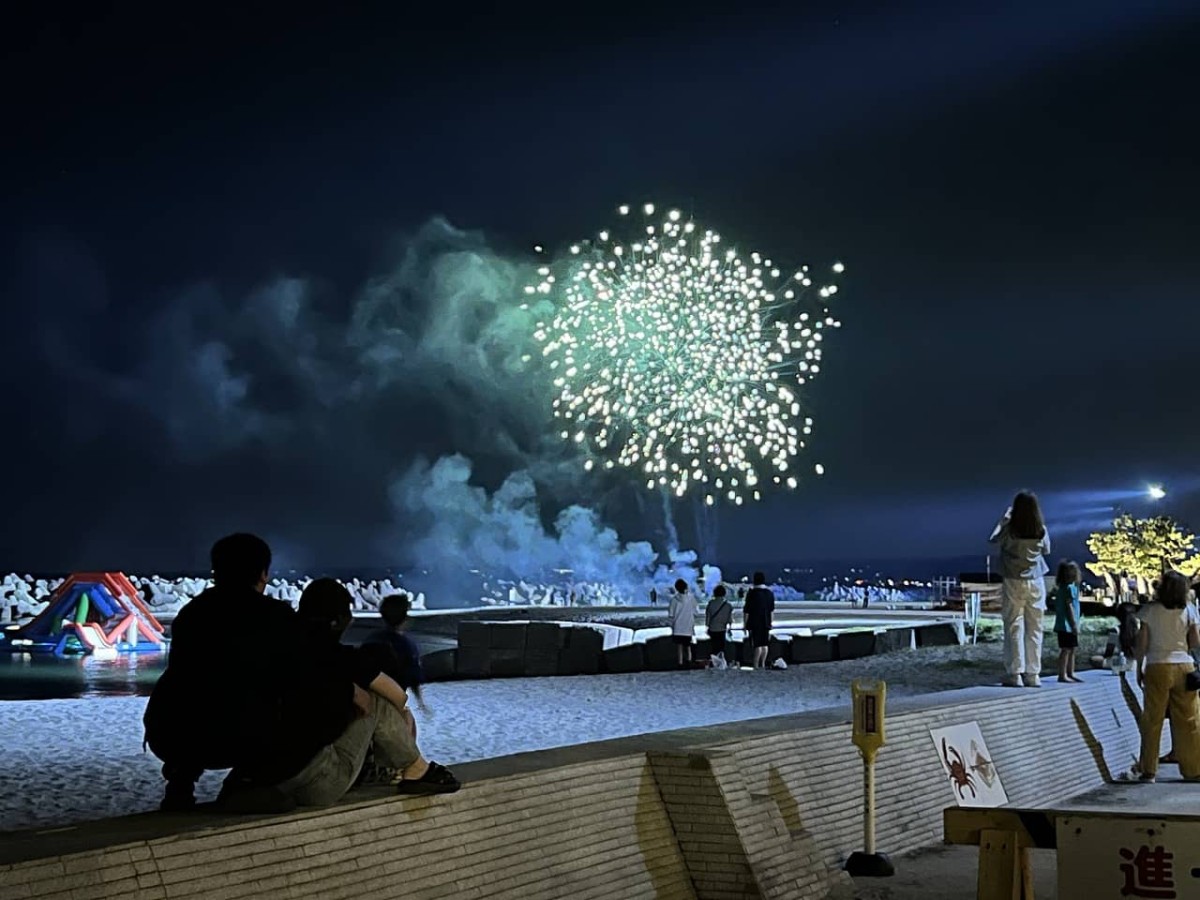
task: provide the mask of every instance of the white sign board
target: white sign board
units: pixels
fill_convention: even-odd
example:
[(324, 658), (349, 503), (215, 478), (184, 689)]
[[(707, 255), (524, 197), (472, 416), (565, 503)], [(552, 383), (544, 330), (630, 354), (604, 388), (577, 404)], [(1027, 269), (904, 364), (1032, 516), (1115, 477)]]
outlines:
[(1197, 900), (1200, 896), (1200, 822), (1171, 822), (1150, 818), (1111, 818), (1082, 816), (1061, 816), (1056, 819), (1057, 839), (1058, 897), (1086, 897), (1090, 900), (1129, 900), (1134, 897), (1155, 900)]
[(991, 808), (1007, 805), (1008, 799), (977, 722), (930, 729), (930, 735), (958, 806)]

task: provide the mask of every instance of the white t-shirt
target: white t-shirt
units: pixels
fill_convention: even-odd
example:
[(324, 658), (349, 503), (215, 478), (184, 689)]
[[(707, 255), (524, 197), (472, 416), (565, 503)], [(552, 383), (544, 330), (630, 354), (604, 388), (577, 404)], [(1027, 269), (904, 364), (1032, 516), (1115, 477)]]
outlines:
[(672, 590), (668, 616), (673, 635), (678, 636), (690, 636), (694, 633), (697, 604), (689, 593), (680, 594)]
[(1200, 625), (1200, 619), (1195, 606), (1189, 603), (1182, 609), (1169, 609), (1157, 601), (1142, 608), (1138, 614), (1139, 621), (1149, 628), (1149, 641), (1146, 659), (1147, 664), (1162, 664), (1189, 663), (1193, 661), (1187, 645), (1187, 636), (1190, 625)]

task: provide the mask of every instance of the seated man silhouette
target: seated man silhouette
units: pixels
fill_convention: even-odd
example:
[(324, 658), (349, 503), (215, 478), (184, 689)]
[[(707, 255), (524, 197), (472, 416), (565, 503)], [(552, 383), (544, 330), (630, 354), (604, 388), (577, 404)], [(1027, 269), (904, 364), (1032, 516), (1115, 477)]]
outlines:
[[(324, 650), (321, 639), (286, 602), (263, 595), (272, 557), (267, 543), (252, 534), (234, 534), (218, 540), (211, 550), (213, 585), (183, 607), (173, 624), (167, 668), (152, 693), (145, 716), (146, 742), (162, 762), (167, 783), (162, 809), (181, 810), (194, 806), (194, 784), (204, 770), (232, 769), (221, 796), (228, 808), (259, 812), (283, 811), (297, 804), (333, 802), (353, 783), (353, 775), (339, 793), (328, 765), (320, 779), (297, 783), (299, 776), (311, 777), (320, 757), (354, 727), (354, 741), (367, 729), (367, 740), (388, 711)], [(410, 793), (457, 789), (458, 784), (444, 768), (431, 766), (417, 754), (400, 774), (411, 783), (400, 787)]]

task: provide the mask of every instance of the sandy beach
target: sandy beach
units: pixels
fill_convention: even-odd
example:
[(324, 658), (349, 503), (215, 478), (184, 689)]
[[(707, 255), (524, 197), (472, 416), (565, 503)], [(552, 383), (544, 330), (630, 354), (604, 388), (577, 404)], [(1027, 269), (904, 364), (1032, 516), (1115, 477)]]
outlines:
[[(421, 746), (429, 757), (447, 764), (611, 738), (848, 705), (850, 681), (859, 677), (881, 678), (887, 682), (890, 696), (901, 697), (994, 682), (1001, 672), (999, 644), (932, 648), (849, 661), (789, 667), (786, 671), (701, 671), (436, 683), (425, 688), (432, 716), (420, 714)], [(162, 788), (158, 761), (141, 747), (144, 697), (111, 697), (82, 699), (0, 702), (0, 731), (4, 736), (0, 792), (0, 830), (55, 826), (156, 808)], [(200, 784), (200, 799), (215, 798), (222, 775), (209, 772)], [(1047, 667), (1053, 654), (1047, 641)]]

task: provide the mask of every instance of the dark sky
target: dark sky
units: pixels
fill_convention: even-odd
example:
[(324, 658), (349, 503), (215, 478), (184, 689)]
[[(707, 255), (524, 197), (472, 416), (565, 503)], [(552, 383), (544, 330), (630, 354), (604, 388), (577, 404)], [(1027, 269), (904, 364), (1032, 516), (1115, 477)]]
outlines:
[[(723, 560), (940, 556), (975, 552), (1014, 488), (1036, 488), (1067, 548), (1118, 504), (1142, 513), (1147, 483), (1167, 485), (1162, 509), (1200, 526), (1195, 344), (1200, 324), (1196, 212), (1200, 207), (1196, 86), (1200, 84), (1200, 9), (1193, 2), (1054, 2), (881, 4), (615, 4), (503, 5), (480, 15), (452, 4), (416, 11), (406, 4), (324, 7), (48, 4), (0, 29), (5, 118), (1, 280), (7, 321), (1, 365), (6, 471), (0, 565), (32, 569), (201, 567), (211, 538), (235, 527), (264, 531), (289, 563), (306, 566), (390, 562), (404, 556), (407, 507), (396, 485), (416, 459), (463, 453), (490, 490), (514, 470), (531, 471), (548, 511), (570, 501), (594, 505), (628, 538), (659, 537), (658, 506), (617, 482), (581, 479), (545, 434), (537, 386), (508, 365), (515, 334), (505, 290), (533, 241), (564, 244), (603, 225), (618, 202), (681, 204), (734, 240), (795, 264), (847, 263), (837, 310), (843, 320), (812, 393), (817, 428), (812, 450), (828, 475), (760, 504), (719, 514)], [(686, 539), (690, 511), (676, 510)]]

